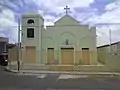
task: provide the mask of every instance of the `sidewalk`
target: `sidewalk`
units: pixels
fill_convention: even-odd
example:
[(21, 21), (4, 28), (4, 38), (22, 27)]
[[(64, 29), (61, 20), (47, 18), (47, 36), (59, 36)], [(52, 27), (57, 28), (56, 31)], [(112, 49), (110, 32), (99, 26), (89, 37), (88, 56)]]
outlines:
[[(70, 71), (71, 72), (65, 71), (42, 71), (38, 70), (40, 71), (36, 70), (20, 70), (19, 73), (24, 73), (22, 74), (26, 73), (37, 74), (70, 74), (83, 75), (107, 75), (120, 76), (120, 73), (112, 72), (84, 72)], [(19, 71), (15, 70), (9, 70), (12, 72), (16, 73)]]

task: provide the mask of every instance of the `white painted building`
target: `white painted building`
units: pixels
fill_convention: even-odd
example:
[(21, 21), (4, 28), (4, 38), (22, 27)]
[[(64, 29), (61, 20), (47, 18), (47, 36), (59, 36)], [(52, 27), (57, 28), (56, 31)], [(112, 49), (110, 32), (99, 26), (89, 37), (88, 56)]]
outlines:
[(80, 25), (78, 21), (73, 18), (69, 15), (67, 14), (62, 17), (57, 21), (55, 22), (53, 26), (47, 26), (45, 30), (44, 25), (44, 19), (38, 14), (34, 13), (30, 13), (28, 14), (24, 14), (22, 17), (22, 37), (21, 41), (22, 49), (22, 61), (24, 65), (47, 65), (45, 64), (52, 65), (73, 65), (77, 64), (92, 65), (96, 65), (97, 63), (97, 57), (96, 38), (96, 29), (97, 28), (93, 27), (89, 29), (89, 26), (87, 25)]

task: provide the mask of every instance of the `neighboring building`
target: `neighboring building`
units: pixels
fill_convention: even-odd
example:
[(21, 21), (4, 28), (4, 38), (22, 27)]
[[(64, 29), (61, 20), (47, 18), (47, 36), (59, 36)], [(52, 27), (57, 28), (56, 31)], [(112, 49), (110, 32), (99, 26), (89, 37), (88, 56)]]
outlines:
[(77, 21), (69, 15), (67, 14), (54, 23), (54, 26), (47, 26), (45, 30), (44, 25), (44, 19), (38, 14), (33, 13), (29, 13), (22, 16), (22, 37), (21, 41), (22, 53), (22, 61), (24, 65), (47, 65), (45, 64), (53, 65), (57, 64), (58, 65), (72, 65), (79, 64), (82, 62), (83, 65), (96, 65), (97, 63), (97, 57), (96, 38), (96, 29), (97, 28), (93, 27), (89, 29), (89, 26), (87, 25), (80, 25), (78, 21)]
[(6, 52), (8, 52), (7, 45), (9, 40), (7, 39), (9, 38), (1, 37), (0, 38), (0, 55), (6, 55), (7, 57), (8, 53)]
[(116, 55), (120, 55), (120, 42), (115, 42), (117, 43), (113, 43), (110, 45), (105, 45), (97, 47), (98, 57), (98, 61), (104, 63), (102, 64), (106, 64), (107, 60), (108, 60), (110, 55), (113, 55), (111, 56), (115, 55), (118, 56)]
[(9, 44), (9, 39), (4, 37), (0, 37), (0, 60), (5, 56), (9, 63), (12, 62), (16, 62), (18, 59), (18, 52), (17, 49), (18, 51), (17, 46), (16, 44)]
[(17, 62), (18, 58), (18, 54), (17, 49), (18, 49), (16, 44), (8, 44), (8, 59), (10, 63), (13, 62)]
[(0, 65), (5, 66), (9, 65), (8, 64), (7, 59), (8, 61), (8, 51), (7, 46), (8, 42), (8, 38), (2, 37), (0, 37)]

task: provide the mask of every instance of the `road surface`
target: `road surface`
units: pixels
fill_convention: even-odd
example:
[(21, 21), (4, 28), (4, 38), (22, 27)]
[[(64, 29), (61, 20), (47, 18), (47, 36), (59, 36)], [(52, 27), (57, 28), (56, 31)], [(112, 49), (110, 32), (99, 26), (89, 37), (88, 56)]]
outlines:
[(7, 72), (2, 72), (2, 74), (0, 74), (0, 90), (120, 90), (120, 79), (113, 77), (99, 77), (84, 75), (67, 75), (61, 74), (63, 75), (59, 74), (40, 74), (36, 75), (26, 74), (27, 75), (20, 74), (20, 75)]

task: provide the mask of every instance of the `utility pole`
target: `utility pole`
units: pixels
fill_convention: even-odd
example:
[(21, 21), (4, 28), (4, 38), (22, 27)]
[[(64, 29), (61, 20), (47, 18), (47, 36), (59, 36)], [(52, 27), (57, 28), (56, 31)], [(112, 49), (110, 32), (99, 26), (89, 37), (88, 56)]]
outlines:
[(110, 41), (109, 39), (110, 43), (110, 55), (112, 55), (112, 41), (111, 32), (111, 28), (109, 26), (109, 37)]
[(20, 18), (18, 16), (18, 40), (17, 51), (18, 55), (17, 60), (18, 71), (19, 73), (20, 67), (20, 58), (19, 60), (20, 56), (20, 52), (19, 54), (21, 48), (20, 47)]

